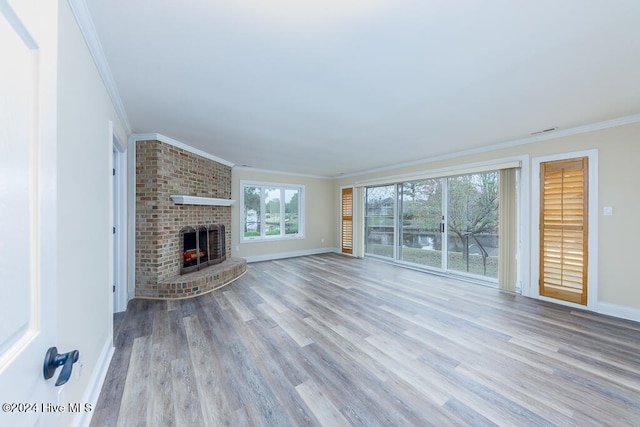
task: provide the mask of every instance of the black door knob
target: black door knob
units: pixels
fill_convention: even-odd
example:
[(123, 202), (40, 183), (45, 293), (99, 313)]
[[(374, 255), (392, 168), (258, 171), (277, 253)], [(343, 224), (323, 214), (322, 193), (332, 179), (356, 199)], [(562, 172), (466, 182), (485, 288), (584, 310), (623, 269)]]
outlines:
[(60, 386), (66, 383), (70, 378), (73, 364), (78, 361), (79, 355), (79, 350), (74, 350), (70, 352), (61, 354), (58, 352), (56, 347), (52, 347), (46, 352), (43, 369), (44, 378), (47, 380), (53, 377), (56, 370), (59, 366), (63, 366), (62, 370), (54, 386)]

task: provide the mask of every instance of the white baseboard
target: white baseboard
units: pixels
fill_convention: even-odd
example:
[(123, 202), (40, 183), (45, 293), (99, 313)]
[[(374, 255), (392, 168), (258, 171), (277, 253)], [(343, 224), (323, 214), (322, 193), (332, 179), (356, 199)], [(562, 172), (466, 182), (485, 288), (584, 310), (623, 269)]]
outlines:
[(640, 322), (640, 309), (622, 306), (610, 303), (598, 302), (595, 311), (599, 313), (611, 316), (633, 321)]
[(91, 422), (92, 416), (96, 408), (97, 402), (111, 362), (115, 349), (113, 345), (113, 337), (109, 335), (109, 339), (105, 342), (96, 367), (94, 371), (83, 399), (83, 403), (91, 404), (92, 410), (88, 412), (82, 412), (74, 419), (73, 426), (78, 427), (88, 427)]
[(254, 256), (244, 257), (248, 263), (281, 259), (288, 258), (311, 255), (325, 253), (331, 253), (340, 251), (336, 248), (321, 248), (317, 249), (290, 252), (276, 253)]

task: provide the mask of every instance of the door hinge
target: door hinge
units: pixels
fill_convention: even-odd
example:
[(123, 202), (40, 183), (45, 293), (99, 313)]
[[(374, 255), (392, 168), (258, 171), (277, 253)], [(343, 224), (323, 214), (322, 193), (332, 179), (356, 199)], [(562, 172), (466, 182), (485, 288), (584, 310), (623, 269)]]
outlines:
[(116, 287), (117, 286), (113, 285), (113, 293), (117, 292), (116, 291)]
[(116, 226), (112, 227), (112, 233), (115, 234), (116, 232), (116, 227), (114, 227)]
[(115, 176), (116, 175), (116, 171), (114, 167), (112, 170), (112, 175)]

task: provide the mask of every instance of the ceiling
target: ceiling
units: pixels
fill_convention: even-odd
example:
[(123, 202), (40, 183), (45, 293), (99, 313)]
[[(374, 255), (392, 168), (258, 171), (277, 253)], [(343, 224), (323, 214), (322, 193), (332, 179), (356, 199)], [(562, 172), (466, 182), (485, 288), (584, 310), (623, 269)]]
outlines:
[(92, 19), (118, 94), (133, 133), (159, 133), (238, 165), (283, 172), (332, 177), (456, 153), (527, 138), (531, 133), (550, 128), (569, 129), (640, 113), (640, 0), (548, 0), (526, 1), (500, 0), (180, 0), (85, 0)]

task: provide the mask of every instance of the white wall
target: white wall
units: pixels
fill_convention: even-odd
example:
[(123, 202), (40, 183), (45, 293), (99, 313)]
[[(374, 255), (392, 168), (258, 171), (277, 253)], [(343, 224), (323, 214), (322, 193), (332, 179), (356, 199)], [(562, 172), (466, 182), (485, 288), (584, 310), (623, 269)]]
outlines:
[[(62, 402), (87, 402), (92, 396), (97, 397), (99, 383), (112, 349), (112, 317), (113, 311), (112, 276), (112, 159), (113, 139), (110, 133), (110, 121), (121, 141), (126, 141), (126, 135), (114, 109), (71, 11), (67, 1), (61, 0), (59, 4), (58, 111), (58, 231), (57, 247), (58, 269), (57, 276), (58, 292), (58, 349), (63, 352), (78, 349), (81, 357), (74, 367), (72, 378), (63, 389)], [(62, 424), (69, 425), (79, 421), (71, 414), (64, 414)]]
[[(336, 208), (333, 197), (333, 187), (332, 180), (302, 176), (267, 172), (241, 168), (232, 168), (232, 197), (236, 202), (232, 207), (232, 235), (231, 242), (232, 256), (245, 258), (249, 261), (272, 259), (289, 256), (332, 251), (336, 249), (334, 214)], [(266, 242), (260, 242), (240, 243), (240, 180), (247, 180), (300, 185), (305, 185), (305, 232), (304, 239), (278, 240)]]
[[(638, 213), (640, 209), (640, 192), (637, 187), (640, 180), (640, 170), (637, 166), (637, 160), (640, 156), (640, 122), (627, 124), (557, 137), (551, 139), (466, 155), (404, 167), (400, 167), (379, 172), (347, 177), (334, 181), (334, 200), (339, 201), (340, 186), (351, 185), (357, 181), (388, 176), (416, 173), (462, 165), (528, 155), (532, 165), (534, 158), (594, 149), (598, 151), (598, 229), (590, 229), (589, 233), (597, 233), (598, 249), (598, 259), (590, 262), (597, 262), (597, 280), (598, 298), (597, 311), (640, 321), (640, 288), (637, 284), (637, 256), (640, 243), (638, 239)], [(603, 206), (614, 207), (614, 216), (603, 216)], [(538, 179), (538, 172), (530, 169), (529, 180)], [(529, 230), (524, 237), (526, 245), (530, 242), (530, 235), (537, 230)], [(530, 285), (530, 278), (525, 277), (523, 287)], [(335, 238), (339, 240), (339, 229), (334, 229)], [(530, 201), (534, 194), (527, 194)], [(535, 248), (531, 248), (531, 255), (534, 255)], [(339, 216), (337, 210), (333, 216)], [(537, 212), (527, 213), (532, 216)]]

